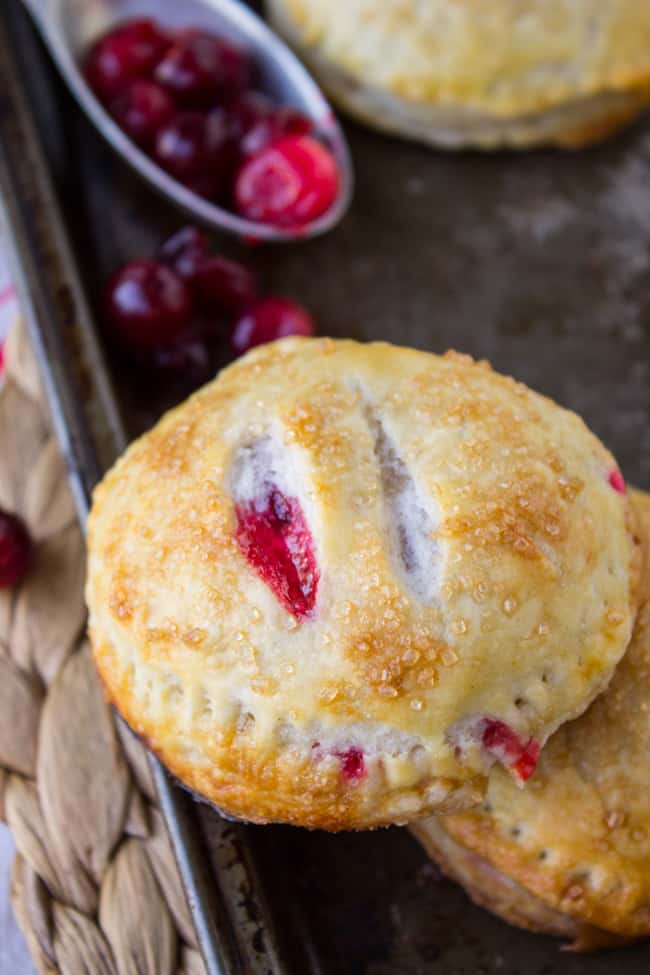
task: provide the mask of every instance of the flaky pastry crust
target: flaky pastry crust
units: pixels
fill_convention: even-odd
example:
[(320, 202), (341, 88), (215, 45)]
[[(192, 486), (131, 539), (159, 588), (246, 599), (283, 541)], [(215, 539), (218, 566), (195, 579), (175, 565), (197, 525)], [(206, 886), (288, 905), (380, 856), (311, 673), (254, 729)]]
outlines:
[(637, 0), (492, 0), (487, 4), (468, 0), (383, 0), (353, 0), (339, 5), (327, 0), (266, 0), (273, 23), (286, 36), (337, 101), (364, 121), (394, 133), (445, 147), (524, 147), (547, 144), (573, 148), (599, 141), (638, 115), (650, 102), (650, 6)]
[(579, 720), (564, 725), (549, 742), (525, 791), (515, 789), (495, 768), (482, 806), (468, 813), (424, 820), (414, 832), (447, 872), (462, 883), (477, 902), (519, 926), (570, 938), (576, 950), (588, 950), (650, 936), (650, 763), (647, 758), (650, 739), (650, 577), (647, 560), (650, 543), (650, 495), (634, 491), (633, 500), (639, 515), (640, 534), (646, 555), (641, 587), (641, 604), (631, 644), (608, 689)]
[[(562, 722), (579, 714), (607, 683), (630, 638), (634, 608), (633, 546), (626, 523), (629, 506), (612, 456), (575, 415), (466, 356), (429, 354), (387, 345), (295, 338), (259, 348), (235, 363), (131, 446), (96, 491), (88, 529), (89, 561), (87, 592), (94, 657), (110, 698), (180, 780), (232, 815), (256, 821), (280, 821), (329, 829), (359, 828), (411, 820), (430, 811), (465, 808), (480, 801), (489, 765), (498, 759), (523, 781), (531, 772), (541, 744)], [(288, 558), (302, 588), (282, 585)], [(271, 572), (259, 539), (270, 535)]]

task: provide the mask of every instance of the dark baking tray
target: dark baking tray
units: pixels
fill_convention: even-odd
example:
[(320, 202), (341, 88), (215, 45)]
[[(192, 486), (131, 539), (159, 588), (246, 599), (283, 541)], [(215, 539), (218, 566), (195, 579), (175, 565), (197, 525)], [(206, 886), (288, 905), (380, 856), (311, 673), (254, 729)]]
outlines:
[[(297, 246), (255, 250), (248, 255), (271, 288), (297, 297), (313, 310), (323, 333), (394, 341), (439, 351), (451, 346), (484, 358), (580, 412), (615, 452), (628, 479), (643, 487), (650, 483), (650, 124), (641, 124), (608, 146), (580, 154), (443, 155), (385, 138), (351, 124), (347, 127), (356, 164), (358, 192), (349, 216), (330, 237)], [(211, 975), (455, 975), (546, 975), (606, 975), (614, 964), (628, 975), (648, 972), (650, 946), (587, 958), (558, 953), (557, 942), (511, 929), (470, 904), (459, 889), (441, 877), (405, 829), (333, 836), (287, 828), (231, 825), (172, 785), (158, 767), (157, 781)], [(149, 253), (182, 219), (122, 166), (80, 115), (52, 69), (17, 0), (2, 0), (0, 31), (0, 181), (33, 341), (41, 359), (53, 414), (82, 517), (91, 486), (127, 439), (149, 424), (181, 391), (157, 388), (105, 358), (91, 305), (106, 272), (128, 257)], [(241, 248), (225, 239), (222, 249), (236, 255)]]

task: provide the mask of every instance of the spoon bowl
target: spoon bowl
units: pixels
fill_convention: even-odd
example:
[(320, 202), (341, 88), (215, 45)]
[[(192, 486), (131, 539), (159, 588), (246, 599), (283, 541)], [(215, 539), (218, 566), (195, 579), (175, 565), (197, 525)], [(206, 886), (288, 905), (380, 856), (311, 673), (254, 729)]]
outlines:
[[(56, 64), (76, 99), (99, 131), (122, 157), (163, 195), (192, 217), (210, 228), (228, 232), (252, 241), (289, 241), (317, 236), (333, 228), (343, 217), (351, 200), (353, 185), (352, 163), (344, 134), (330, 106), (317, 85), (293, 53), (248, 6), (236, 0), (78, 0), (23, 0)], [(96, 39), (120, 22), (137, 17), (150, 17), (171, 28), (195, 27), (207, 29), (245, 48), (255, 63), (259, 89), (279, 104), (295, 107), (311, 119), (318, 134), (324, 138), (337, 163), (339, 182), (337, 197), (326, 213), (301, 228), (283, 228), (246, 219), (197, 195), (164, 171), (122, 131), (91, 90), (80, 69), (80, 60)]]

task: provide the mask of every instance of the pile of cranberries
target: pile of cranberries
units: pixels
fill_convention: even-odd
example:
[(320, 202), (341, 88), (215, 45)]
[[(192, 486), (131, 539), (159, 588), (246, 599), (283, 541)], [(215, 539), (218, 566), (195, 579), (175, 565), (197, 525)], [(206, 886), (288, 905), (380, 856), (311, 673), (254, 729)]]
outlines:
[(317, 136), (311, 119), (289, 106), (279, 106), (253, 87), (254, 66), (247, 52), (211, 32), (197, 29), (169, 30), (150, 18), (125, 21), (98, 40), (85, 57), (84, 72), (89, 85), (122, 129), (168, 173), (196, 194), (234, 209), (247, 219), (293, 229), (302, 228), (326, 212), (335, 200), (338, 188), (338, 171), (334, 156)]
[(155, 259), (140, 259), (129, 262), (115, 271), (105, 285), (102, 304), (103, 318), (111, 338), (139, 364), (184, 375), (193, 385), (205, 381), (213, 369), (215, 348), (223, 344), (224, 336), (228, 337), (233, 354), (238, 355), (259, 344), (292, 335), (311, 335), (315, 332), (314, 322), (306, 310), (283, 296), (261, 296), (257, 276), (248, 266), (211, 252), (207, 235), (200, 228), (185, 226), (164, 242)]

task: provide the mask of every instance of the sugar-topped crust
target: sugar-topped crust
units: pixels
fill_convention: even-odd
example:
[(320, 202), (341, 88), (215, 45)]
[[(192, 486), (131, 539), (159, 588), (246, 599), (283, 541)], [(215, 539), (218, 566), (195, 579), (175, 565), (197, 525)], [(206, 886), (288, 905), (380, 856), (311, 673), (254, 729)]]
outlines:
[(442, 146), (519, 147), (547, 144), (575, 147), (598, 141), (639, 114), (650, 102), (650, 6), (638, 0), (496, 0), (483, 4), (467, 0), (383, 0), (350, 0), (342, 6), (327, 0), (266, 0), (274, 25), (292, 42), (335, 99), (355, 115), (383, 129)]
[(608, 681), (629, 640), (634, 609), (634, 554), (623, 482), (611, 456), (577, 416), (463, 355), (437, 356), (392, 346), (325, 339), (290, 339), (255, 349), (171, 413), (127, 451), (96, 491), (89, 526), (88, 604), (94, 657), (111, 700), (181, 781), (231, 814), (255, 821), (283, 821), (332, 830), (409, 821), (429, 811), (462, 809), (480, 800), (490, 764), (498, 759), (522, 782), (531, 773), (541, 744), (562, 722), (581, 713)]
[[(497, 768), (492, 775), (484, 804), (472, 812), (426, 820), (417, 825), (416, 834), (447, 870), (464, 884), (479, 903), (522, 926), (570, 938), (579, 951), (650, 935), (650, 763), (647, 756), (650, 739), (650, 579), (646, 562), (641, 585), (641, 604), (631, 644), (608, 689), (579, 720), (563, 726), (548, 743), (536, 771), (524, 791), (515, 789)], [(647, 553), (650, 542), (650, 495), (634, 492), (633, 501), (639, 513), (640, 533)]]

